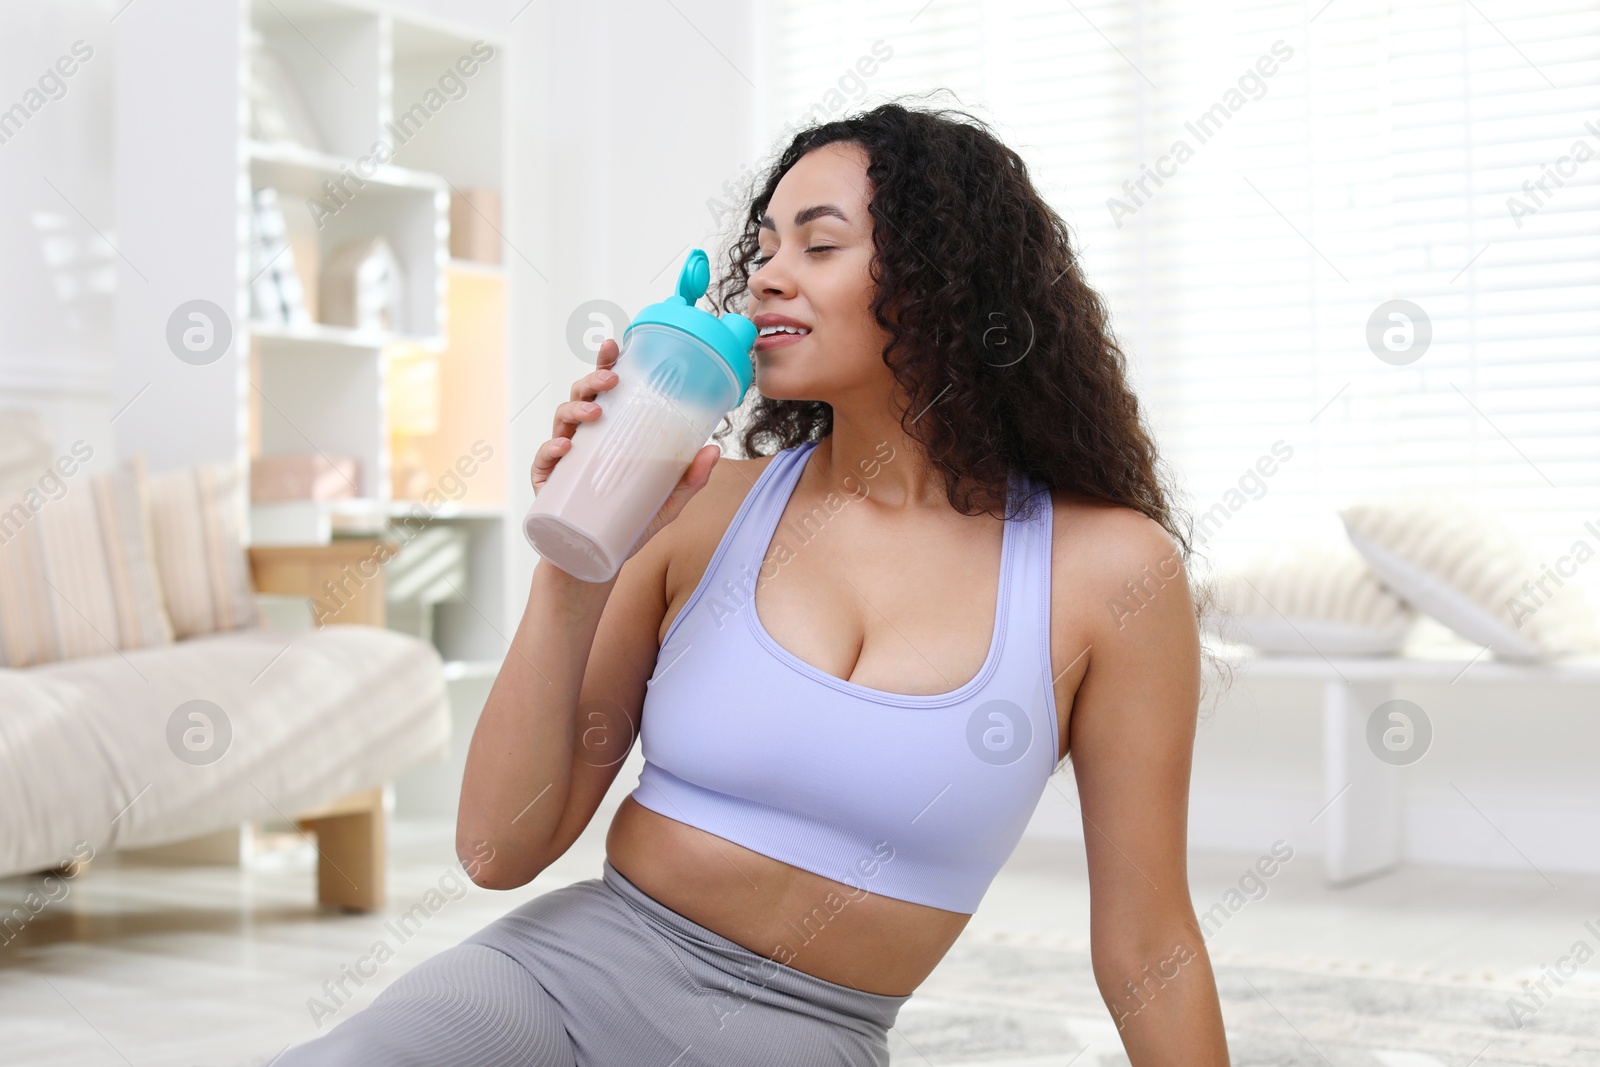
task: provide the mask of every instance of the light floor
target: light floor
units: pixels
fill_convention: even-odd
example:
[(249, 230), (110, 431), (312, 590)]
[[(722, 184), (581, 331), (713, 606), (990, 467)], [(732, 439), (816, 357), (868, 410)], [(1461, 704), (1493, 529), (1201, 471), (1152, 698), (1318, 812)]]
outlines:
[[(366, 1004), (396, 976), (541, 891), (599, 874), (605, 825), (599, 819), (569, 853), (526, 888), (500, 894), (459, 879), (448, 823), (399, 820), (391, 825), (390, 908), (372, 917), (317, 910), (313, 902), (310, 844), (291, 849), (262, 869), (137, 866), (104, 856), (0, 952), (0, 1062), (10, 1065), (264, 1065), (288, 1046), (319, 1033), (307, 1003), (382, 938), (399, 948), (325, 1026)], [(1297, 855), (1269, 880), (1213, 931), (1208, 945), (1216, 962), (1263, 962), (1330, 973), (1414, 977), (1515, 991), (1518, 977), (1532, 978), (1581, 939), (1600, 946), (1600, 878), (1551, 874), (1555, 889), (1535, 872), (1410, 868), (1345, 890), (1326, 890), (1316, 858)], [(996, 881), (963, 936), (1087, 947), (1088, 891), (1081, 845), (1025, 840)], [(1258, 857), (1210, 852), (1191, 856), (1191, 885), (1198, 913), (1225, 899)], [(428, 896), (439, 905), (412, 939), (400, 943), (385, 923)], [(1593, 999), (1600, 1012), (1600, 961), (1592, 961), (1561, 989), (1561, 996)], [(9, 911), (38, 880), (0, 879), (0, 906)]]

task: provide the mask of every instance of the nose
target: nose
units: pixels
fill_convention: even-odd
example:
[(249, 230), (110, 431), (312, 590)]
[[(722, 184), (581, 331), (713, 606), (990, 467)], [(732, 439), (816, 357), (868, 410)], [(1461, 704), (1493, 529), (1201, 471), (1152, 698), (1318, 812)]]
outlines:
[(783, 296), (792, 295), (792, 283), (782, 271), (774, 269), (778, 257), (774, 256), (749, 276), (748, 285), (750, 291), (758, 300), (765, 296)]

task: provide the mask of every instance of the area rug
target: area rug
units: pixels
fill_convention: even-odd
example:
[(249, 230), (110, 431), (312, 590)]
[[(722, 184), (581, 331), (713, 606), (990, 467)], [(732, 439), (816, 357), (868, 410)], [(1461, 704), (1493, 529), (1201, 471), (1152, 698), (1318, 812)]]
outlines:
[[(1507, 1003), (1515, 988), (1326, 973), (1262, 963), (1213, 961), (1233, 1067), (1544, 1067), (1593, 1067), (1600, 1064), (1600, 1003), (1591, 989), (1564, 988), (1518, 1026)], [(889, 1040), (894, 1064), (939, 1067), (1130, 1067), (1111, 1014), (1098, 994), (1086, 949), (1006, 942), (1002, 939), (962, 937), (902, 1010)]]

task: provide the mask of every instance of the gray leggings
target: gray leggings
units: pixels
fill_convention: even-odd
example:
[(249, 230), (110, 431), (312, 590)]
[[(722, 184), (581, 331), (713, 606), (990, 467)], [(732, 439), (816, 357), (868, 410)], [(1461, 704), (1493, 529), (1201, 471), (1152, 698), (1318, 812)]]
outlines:
[(424, 961), (394, 981), (369, 1005), (326, 1033), (281, 1055), (274, 1067), (453, 1065), (480, 1067), (727, 1067), (760, 1064), (764, 1067), (881, 1066), (889, 1063), (887, 1033), (909, 995), (887, 996), (838, 985), (755, 953), (669, 909), (628, 881), (606, 860), (601, 877), (584, 880), (534, 897), (453, 947)]

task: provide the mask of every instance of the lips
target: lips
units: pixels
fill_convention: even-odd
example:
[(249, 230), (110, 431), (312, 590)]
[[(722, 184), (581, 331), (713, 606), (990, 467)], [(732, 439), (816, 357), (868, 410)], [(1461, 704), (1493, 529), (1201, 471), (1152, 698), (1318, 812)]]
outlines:
[(774, 326), (786, 326), (810, 330), (810, 324), (794, 318), (774, 312), (763, 312), (752, 317), (751, 321), (758, 329), (762, 329)]
[(755, 351), (764, 351), (796, 344), (808, 338), (810, 334), (794, 334), (782, 332), (758, 337), (754, 345)]
[(797, 343), (810, 333), (809, 325), (796, 319), (773, 312), (766, 312), (753, 317), (751, 321), (757, 326), (758, 330), (769, 330), (775, 327), (787, 327), (807, 332), (795, 333), (780, 330), (758, 336), (754, 346), (757, 351), (765, 351)]

